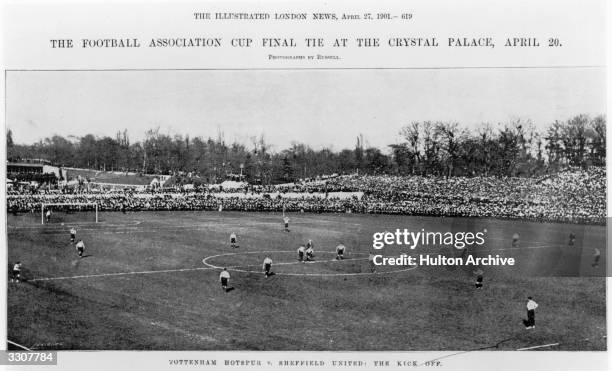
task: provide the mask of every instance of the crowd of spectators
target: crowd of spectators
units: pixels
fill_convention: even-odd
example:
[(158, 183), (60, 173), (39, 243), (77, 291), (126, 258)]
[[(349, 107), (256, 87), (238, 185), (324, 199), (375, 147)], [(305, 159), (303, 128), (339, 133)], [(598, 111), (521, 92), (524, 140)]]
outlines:
[[(606, 180), (605, 169), (592, 167), (586, 170), (575, 169), (540, 178), (453, 177), (393, 176), (388, 175), (366, 176), (361, 175), (339, 176), (327, 179), (273, 186), (247, 186), (243, 188), (230, 190), (199, 188), (188, 190), (180, 188), (151, 191), (118, 190), (106, 191), (95, 190), (73, 192), (61, 191), (46, 191), (30, 193), (14, 191), (7, 194), (7, 207), (12, 213), (39, 211), (42, 203), (97, 203), (100, 211), (194, 210), (277, 211), (355, 213), (371, 213), (440, 216), (486, 217), (574, 223), (604, 224), (606, 215)], [(55, 206), (56, 210), (83, 210), (86, 206)]]

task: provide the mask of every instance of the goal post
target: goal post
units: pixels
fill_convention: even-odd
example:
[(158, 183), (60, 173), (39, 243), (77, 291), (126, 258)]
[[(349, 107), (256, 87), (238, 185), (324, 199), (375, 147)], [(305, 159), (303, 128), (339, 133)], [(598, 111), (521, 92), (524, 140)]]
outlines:
[(45, 220), (45, 208), (49, 209), (50, 208), (56, 207), (75, 206), (93, 206), (93, 207), (95, 211), (95, 223), (98, 223), (99, 219), (98, 218), (98, 203), (41, 203), (41, 224), (43, 224), (44, 226)]

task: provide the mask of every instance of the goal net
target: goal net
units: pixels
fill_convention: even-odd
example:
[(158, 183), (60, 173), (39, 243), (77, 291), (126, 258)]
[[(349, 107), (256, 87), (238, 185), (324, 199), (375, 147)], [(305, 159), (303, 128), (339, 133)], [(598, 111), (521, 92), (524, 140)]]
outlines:
[(98, 215), (98, 203), (41, 203), (41, 224), (52, 223), (64, 223), (87, 222), (93, 222), (98, 223), (99, 220)]

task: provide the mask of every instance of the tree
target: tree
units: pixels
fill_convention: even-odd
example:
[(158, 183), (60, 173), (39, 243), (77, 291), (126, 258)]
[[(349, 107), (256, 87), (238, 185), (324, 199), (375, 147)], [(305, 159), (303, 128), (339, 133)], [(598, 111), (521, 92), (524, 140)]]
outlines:
[(7, 155), (7, 159), (13, 159), (18, 156), (17, 155), (15, 149), (15, 145), (13, 139), (12, 130), (8, 129), (6, 136)]
[(439, 175), (441, 172), (441, 162), (439, 157), (440, 147), (439, 138), (434, 128), (434, 124), (429, 121), (423, 122), (424, 154), (424, 174), (434, 174)]
[(44, 141), (44, 151), (46, 155), (45, 157), (51, 161), (56, 164), (63, 165), (71, 164), (74, 159), (74, 146), (72, 142), (63, 137), (55, 134), (52, 138), (46, 138)]
[(567, 122), (562, 128), (562, 140), (564, 144), (565, 156), (570, 165), (577, 166), (583, 166), (586, 153), (587, 139), (587, 131), (589, 123), (589, 118), (585, 115), (578, 115), (567, 121)]
[(434, 132), (436, 137), (441, 139), (440, 141), (443, 155), (444, 153), (443, 163), (447, 170), (446, 175), (452, 176), (459, 154), (460, 145), (461, 141), (466, 134), (465, 130), (460, 128), (458, 123), (454, 122), (437, 122), (434, 126)]
[(388, 157), (381, 152), (379, 148), (370, 147), (365, 150), (365, 168), (368, 173), (380, 174), (386, 172), (389, 164)]
[(496, 139), (494, 135), (493, 130), (490, 124), (486, 123), (479, 127), (478, 132), (478, 146), (475, 160), (479, 166), (477, 173), (487, 176), (489, 175), (493, 167), (492, 158), (496, 145), (495, 143)]
[(404, 174), (415, 173), (415, 167), (416, 167), (413, 154), (407, 143), (402, 143), (400, 144), (393, 144), (388, 146), (391, 148), (394, 163), (396, 167), (396, 172), (400, 174)]
[(282, 166), (282, 178), (285, 182), (289, 182), (293, 181), (293, 168), (291, 164), (291, 162), (287, 156), (283, 157)]
[(547, 151), (549, 165), (556, 166), (564, 163), (564, 144), (562, 138), (562, 129), (563, 123), (556, 121), (550, 125), (547, 130), (545, 139), (547, 143), (545, 147)]
[(329, 148), (314, 149), (303, 143), (293, 142), (289, 148), (275, 152), (262, 136), (251, 138), (250, 143), (226, 143), (222, 131), (214, 138), (162, 134), (159, 128), (148, 129), (142, 141), (132, 143), (126, 130), (118, 131), (114, 137), (97, 137), (91, 134), (80, 137), (54, 135), (29, 145), (15, 144), (11, 130), (7, 130), (7, 154), (9, 159), (46, 159), (58, 165), (105, 170), (136, 171), (150, 173), (177, 174), (191, 173), (206, 182), (216, 183), (225, 179), (230, 174), (238, 174), (242, 163), (244, 179), (249, 182), (269, 184), (338, 173), (387, 173), (456, 176), (530, 176), (566, 166), (604, 166), (606, 151), (606, 117), (602, 115), (591, 118), (585, 115), (577, 115), (568, 120), (551, 123), (544, 131), (538, 132), (531, 121), (515, 120), (500, 126), (496, 131), (488, 124), (480, 125), (474, 134), (454, 122), (411, 122), (400, 129), (397, 143), (388, 146), (390, 154), (383, 153), (381, 149), (369, 147), (362, 134), (357, 136), (354, 148), (335, 151)]
[(605, 166), (606, 152), (606, 119), (604, 115), (599, 115), (589, 122), (590, 131), (589, 132), (590, 139), (589, 146), (589, 158), (592, 164), (598, 166)]
[(394, 148), (394, 154), (400, 168), (406, 167), (410, 167), (411, 173), (414, 174), (421, 163), (421, 155), (419, 147), (420, 145), (420, 123), (416, 122), (412, 122), (412, 123), (402, 128), (400, 134), (405, 141), (403, 144)]

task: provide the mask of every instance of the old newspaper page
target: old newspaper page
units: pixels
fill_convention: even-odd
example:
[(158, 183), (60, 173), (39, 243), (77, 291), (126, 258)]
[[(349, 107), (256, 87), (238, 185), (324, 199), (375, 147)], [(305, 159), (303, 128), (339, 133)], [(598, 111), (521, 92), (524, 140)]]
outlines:
[(598, 0), (280, 1), (121, 2), (9, 1), (2, 2), (2, 88), (5, 138), (2, 142), (2, 288), (1, 363), (14, 370), (151, 369), (188, 370), (609, 370), (607, 328), (607, 79), (606, 1)]

